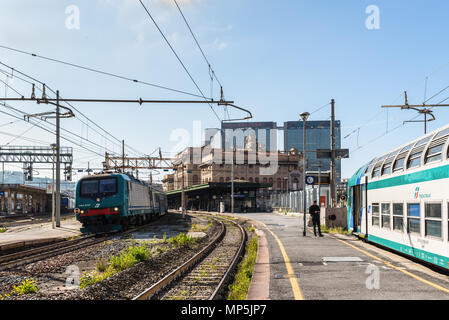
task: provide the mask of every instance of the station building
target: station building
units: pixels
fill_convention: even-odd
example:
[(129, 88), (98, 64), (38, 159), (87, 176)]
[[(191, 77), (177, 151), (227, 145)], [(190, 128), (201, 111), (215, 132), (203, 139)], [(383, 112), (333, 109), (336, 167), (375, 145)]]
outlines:
[(284, 192), (302, 189), (302, 155), (294, 150), (287, 152), (256, 152), (255, 145), (251, 145), (251, 138), (245, 148), (228, 151), (221, 149), (214, 149), (207, 146), (199, 148), (187, 148), (177, 155), (174, 161), (174, 172), (167, 175), (162, 179), (164, 190), (168, 194), (169, 204), (172, 208), (178, 208), (181, 203), (181, 195), (183, 186), (186, 193), (187, 208), (195, 208), (210, 209), (215, 211), (219, 209), (220, 203), (225, 206), (225, 210), (229, 210), (230, 206), (232, 176), (234, 176), (235, 212), (246, 212), (265, 211), (270, 198), (270, 194), (274, 192)]
[[(229, 123), (223, 122), (221, 128), (206, 128), (204, 138), (205, 144), (215, 144), (216, 147), (228, 150), (233, 146), (242, 149), (247, 142), (248, 136), (248, 132), (254, 131), (258, 145), (264, 145), (267, 151), (273, 151), (277, 150), (277, 137), (280, 132), (283, 136), (283, 150), (287, 151), (294, 149), (301, 153), (304, 148), (303, 143), (304, 121), (289, 121), (280, 126), (275, 122), (235, 122)], [(331, 121), (327, 120), (320, 121), (306, 121), (306, 150), (311, 151), (307, 155), (307, 166), (306, 171), (326, 171), (330, 170), (330, 159), (317, 159), (315, 151), (319, 149), (330, 149), (331, 141)], [(335, 123), (335, 149), (341, 149), (341, 122), (337, 120)], [(336, 169), (337, 183), (340, 183), (341, 177), (341, 160), (336, 160)], [(243, 134), (243, 138), (241, 139), (235, 137), (237, 132)]]
[[(24, 214), (41, 215), (51, 213), (51, 203), (52, 195), (48, 193), (46, 189), (22, 184), (0, 184), (0, 215), (6, 216), (7, 215), (16, 214), (20, 215)], [(61, 200), (68, 199), (67, 195), (61, 193)], [(61, 210), (64, 210), (63, 200), (61, 202)]]

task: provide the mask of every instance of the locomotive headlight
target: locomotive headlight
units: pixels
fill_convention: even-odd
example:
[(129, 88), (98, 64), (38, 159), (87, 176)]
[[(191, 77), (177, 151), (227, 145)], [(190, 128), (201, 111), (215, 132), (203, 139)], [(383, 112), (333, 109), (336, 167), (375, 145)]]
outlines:
[(83, 214), (84, 214), (84, 210), (81, 210), (80, 213)]
[(119, 210), (118, 206), (117, 208), (116, 206), (114, 209), (115, 212), (118, 212)]

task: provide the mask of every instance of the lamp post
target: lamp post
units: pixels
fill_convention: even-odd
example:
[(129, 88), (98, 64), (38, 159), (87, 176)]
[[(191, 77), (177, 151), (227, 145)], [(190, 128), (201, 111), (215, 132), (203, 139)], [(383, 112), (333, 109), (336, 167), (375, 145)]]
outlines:
[(304, 225), (303, 235), (305, 238), (306, 234), (306, 215), (307, 211), (306, 200), (306, 122), (308, 118), (310, 115), (310, 113), (307, 112), (300, 114), (301, 119), (302, 117), (303, 123), (303, 205), (304, 215), (303, 213)]

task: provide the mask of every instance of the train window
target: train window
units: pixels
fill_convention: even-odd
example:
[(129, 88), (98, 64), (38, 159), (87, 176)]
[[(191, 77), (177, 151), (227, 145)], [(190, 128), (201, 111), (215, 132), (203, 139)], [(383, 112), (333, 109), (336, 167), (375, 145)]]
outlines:
[(441, 211), (441, 203), (425, 203), (425, 232), (426, 236), (432, 236), (440, 238), (442, 237), (442, 230), (441, 223), (442, 225), (441, 216), (442, 218)]
[(419, 141), (417, 143), (415, 146), (416, 147), (426, 144), (427, 144), (427, 143), (432, 137), (433, 136), (429, 136), (427, 137), (426, 137)]
[(407, 229), (408, 233), (420, 234), (420, 204), (408, 204), (407, 207)]
[(373, 203), (372, 206), (372, 225), (375, 226), (379, 226), (379, 204), (377, 203), (378, 204)]
[(374, 168), (373, 171), (372, 178), (379, 177), (380, 173), (380, 166), (378, 166)]
[(414, 143), (411, 144), (403, 148), (400, 152), (401, 153), (408, 151), (414, 146)]
[(390, 229), (390, 214), (391, 216), (390, 208), (390, 204), (388, 203), (382, 203), (381, 205), (382, 223), (382, 227), (385, 228)]
[(80, 187), (80, 191), (81, 195), (85, 195), (94, 194), (98, 193), (98, 180), (84, 180), (86, 181), (82, 181)]
[(117, 178), (108, 178), (106, 179), (90, 179), (81, 181), (80, 190), (80, 195), (87, 197), (96, 197), (102, 195), (111, 195), (117, 192)]
[(387, 175), (391, 173), (391, 164), (393, 163), (389, 162), (391, 163), (387, 163), (383, 166), (382, 175)]
[(448, 128), (444, 130), (443, 130), (436, 135), (434, 139), (434, 140), (445, 136), (448, 135), (449, 135), (449, 128)]
[(115, 193), (117, 184), (116, 183), (116, 179), (114, 178), (112, 179), (101, 179), (99, 182), (99, 192), (102, 193)]
[(393, 230), (402, 231), (403, 229), (403, 204), (401, 203), (394, 203), (393, 206)]
[(442, 159), (442, 152), (444, 144), (442, 144), (431, 148), (427, 151), (426, 160), (425, 158), (425, 163), (429, 163), (438, 161)]
[(402, 158), (401, 158), (397, 160), (396, 161), (393, 168), (393, 172), (403, 171), (404, 167), (405, 157), (404, 157)]
[(409, 159), (408, 162), (408, 168), (412, 168), (420, 166), (421, 162), (421, 158), (422, 152), (417, 152), (419, 153), (412, 154)]

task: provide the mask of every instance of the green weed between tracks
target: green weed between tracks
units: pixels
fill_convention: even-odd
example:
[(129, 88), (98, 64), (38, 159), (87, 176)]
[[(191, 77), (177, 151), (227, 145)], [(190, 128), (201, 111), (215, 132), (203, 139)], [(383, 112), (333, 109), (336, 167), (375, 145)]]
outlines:
[[(98, 270), (91, 272), (83, 272), (80, 278), (79, 285), (81, 289), (83, 289), (89, 286), (105, 279), (117, 273), (127, 269), (141, 262), (148, 260), (151, 256), (155, 256), (164, 252), (165, 248), (157, 247), (151, 248), (145, 244), (143, 245), (130, 246), (118, 256), (112, 256), (109, 261), (109, 263), (103, 259), (97, 260), (96, 269)], [(167, 242), (166, 238), (166, 234), (164, 234), (164, 243), (168, 242), (174, 247), (186, 245), (194, 242), (197, 240), (182, 233), (177, 236), (170, 238)]]
[(229, 292), (227, 299), (230, 300), (246, 300), (247, 294), (252, 277), (253, 271), (257, 256), (258, 241), (258, 237), (256, 235), (249, 243), (246, 248), (247, 254), (243, 260), (239, 263), (237, 273), (235, 276), (234, 282), (228, 286)]
[(131, 246), (123, 252), (118, 256), (113, 256), (110, 258), (109, 265), (103, 260), (98, 261), (96, 267), (99, 272), (95, 271), (91, 273), (87, 273), (85, 272), (81, 275), (79, 284), (81, 289), (83, 289), (90, 285), (94, 284), (98, 282), (111, 276), (116, 273), (124, 270), (131, 267), (136, 264), (140, 262), (148, 260), (151, 255), (151, 250), (146, 246)]
[(0, 300), (4, 300), (12, 296), (18, 296), (26, 294), (33, 294), (39, 291), (36, 283), (34, 279), (30, 278), (32, 279), (27, 279), (23, 280), (21, 285), (17, 286), (14, 286), (12, 291), (11, 292), (4, 295), (0, 295)]
[(189, 236), (183, 233), (181, 233), (177, 236), (173, 237), (169, 239), (169, 243), (173, 245), (175, 247), (186, 245), (196, 242), (196, 239)]

